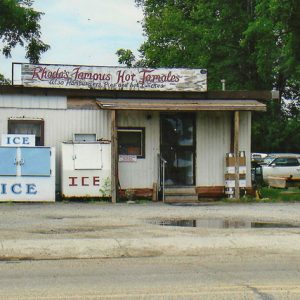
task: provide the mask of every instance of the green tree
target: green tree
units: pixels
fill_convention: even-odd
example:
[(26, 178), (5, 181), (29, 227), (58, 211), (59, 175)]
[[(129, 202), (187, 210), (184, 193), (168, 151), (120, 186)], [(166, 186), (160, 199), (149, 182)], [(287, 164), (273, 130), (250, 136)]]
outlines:
[(144, 16), (143, 29), (147, 39), (140, 47), (141, 54), (147, 65), (151, 67), (200, 67), (208, 69), (208, 79), (209, 89), (217, 89), (221, 87), (220, 80), (225, 78), (229, 89), (251, 89), (255, 85), (265, 85), (262, 81), (258, 79), (256, 67), (248, 60), (250, 48), (241, 46), (241, 41), (252, 13), (247, 1), (227, 1), (161, 0), (140, 0), (136, 3), (143, 8)]
[(283, 96), (289, 96), (289, 87), (297, 84), (299, 89), (300, 73), (300, 0), (260, 0), (255, 2), (254, 18), (249, 23), (247, 29), (244, 33), (243, 45), (253, 45), (252, 57), (258, 69), (259, 78), (265, 81), (270, 82), (278, 89)]
[(117, 52), (116, 53), (119, 58), (118, 57), (118, 61), (120, 64), (124, 64), (129, 67), (132, 67), (135, 61), (135, 57), (133, 53), (130, 49), (122, 49), (124, 48), (117, 50)]
[(4, 75), (0, 74), (0, 85), (10, 85), (11, 83), (11, 81), (3, 76)]
[(1, 50), (3, 55), (10, 58), (12, 49), (19, 45), (26, 48), (26, 57), (31, 63), (36, 63), (40, 60), (41, 54), (48, 50), (51, 47), (40, 40), (41, 35), (39, 22), (42, 15), (42, 13), (34, 10), (32, 7), (33, 1), (29, 0), (0, 0), (0, 37), (3, 45)]
[(143, 28), (147, 40), (140, 46), (140, 51), (148, 66), (159, 67), (203, 67), (209, 70), (209, 89), (220, 89), (220, 79), (225, 78), (229, 89), (271, 89), (275, 86), (284, 94), (289, 81), (299, 82), (300, 72), (300, 0), (244, 0), (238, 1), (230, 0), (226, 1), (214, 0), (209, 1), (201, 0), (136, 0), (137, 5), (142, 7), (144, 14)]
[[(142, 8), (144, 13), (143, 28), (146, 40), (141, 46), (139, 50), (145, 65), (152, 67), (179, 67), (202, 68), (208, 69), (208, 89), (221, 89), (220, 79), (226, 79), (226, 88), (231, 90), (272, 89), (277, 88), (282, 96), (299, 102), (300, 96), (300, 0), (229, 0), (225, 1), (217, 0), (136, 0), (136, 4)], [(298, 128), (299, 118), (299, 104), (292, 109), (283, 102), (269, 102), (268, 107), (268, 112), (264, 114), (254, 114), (252, 135), (253, 150), (268, 151), (283, 151), (282, 143), (290, 144), (294, 151), (300, 151), (300, 142), (292, 132)]]

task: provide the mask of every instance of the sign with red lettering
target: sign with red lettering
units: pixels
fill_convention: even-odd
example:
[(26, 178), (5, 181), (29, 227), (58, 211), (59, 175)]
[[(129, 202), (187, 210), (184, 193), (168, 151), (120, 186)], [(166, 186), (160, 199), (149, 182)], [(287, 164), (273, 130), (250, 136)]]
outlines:
[(68, 178), (69, 180), (69, 184), (68, 182), (69, 187), (86, 186), (100, 186), (100, 177), (98, 176), (69, 176)]
[(23, 86), (34, 87), (85, 89), (114, 90), (130, 90), (159, 91), (190, 91), (203, 92), (207, 91), (207, 71), (204, 69), (169, 69), (137, 68), (106, 67), (84, 66), (56, 65), (28, 64), (22, 64), (21, 69), (21, 78)]

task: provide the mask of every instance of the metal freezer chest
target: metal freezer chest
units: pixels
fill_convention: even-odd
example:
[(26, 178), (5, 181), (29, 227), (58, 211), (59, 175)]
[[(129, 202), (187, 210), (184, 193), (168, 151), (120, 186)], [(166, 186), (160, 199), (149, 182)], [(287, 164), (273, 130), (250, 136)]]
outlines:
[(54, 148), (46, 147), (13, 147), (0, 146), (0, 201), (49, 202), (55, 202), (55, 152)]
[(62, 143), (62, 172), (61, 176), (62, 180), (62, 196), (65, 198), (83, 197), (87, 198), (92, 197), (109, 197), (111, 193), (110, 189), (111, 171), (111, 147), (110, 143), (92, 142), (68, 142), (66, 143)]

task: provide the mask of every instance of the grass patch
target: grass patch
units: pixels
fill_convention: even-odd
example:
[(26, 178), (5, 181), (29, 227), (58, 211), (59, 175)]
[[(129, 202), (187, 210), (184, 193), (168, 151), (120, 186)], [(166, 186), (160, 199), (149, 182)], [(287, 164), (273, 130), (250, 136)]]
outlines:
[(276, 202), (299, 202), (300, 200), (300, 189), (296, 187), (297, 188), (289, 188), (285, 189), (273, 188), (264, 187), (260, 190), (262, 198), (263, 199), (269, 199), (269, 201)]
[(260, 199), (257, 198), (253, 196), (246, 195), (241, 197), (239, 200), (227, 198), (222, 199), (222, 202), (231, 203), (241, 203), (268, 202), (300, 202), (300, 188), (296, 187), (292, 187), (284, 189), (275, 188), (263, 187), (259, 189), (260, 197)]

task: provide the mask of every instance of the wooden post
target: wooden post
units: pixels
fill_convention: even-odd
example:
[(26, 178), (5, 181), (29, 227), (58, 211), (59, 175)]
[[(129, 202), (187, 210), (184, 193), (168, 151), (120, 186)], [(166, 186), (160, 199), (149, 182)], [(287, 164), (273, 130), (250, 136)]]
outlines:
[(239, 111), (235, 111), (234, 114), (234, 147), (235, 167), (235, 199), (240, 199), (240, 195), (239, 178), (239, 139), (240, 119), (240, 115)]
[(112, 203), (116, 203), (117, 202), (118, 194), (118, 150), (117, 129), (117, 111), (115, 110), (111, 110), (111, 191)]

